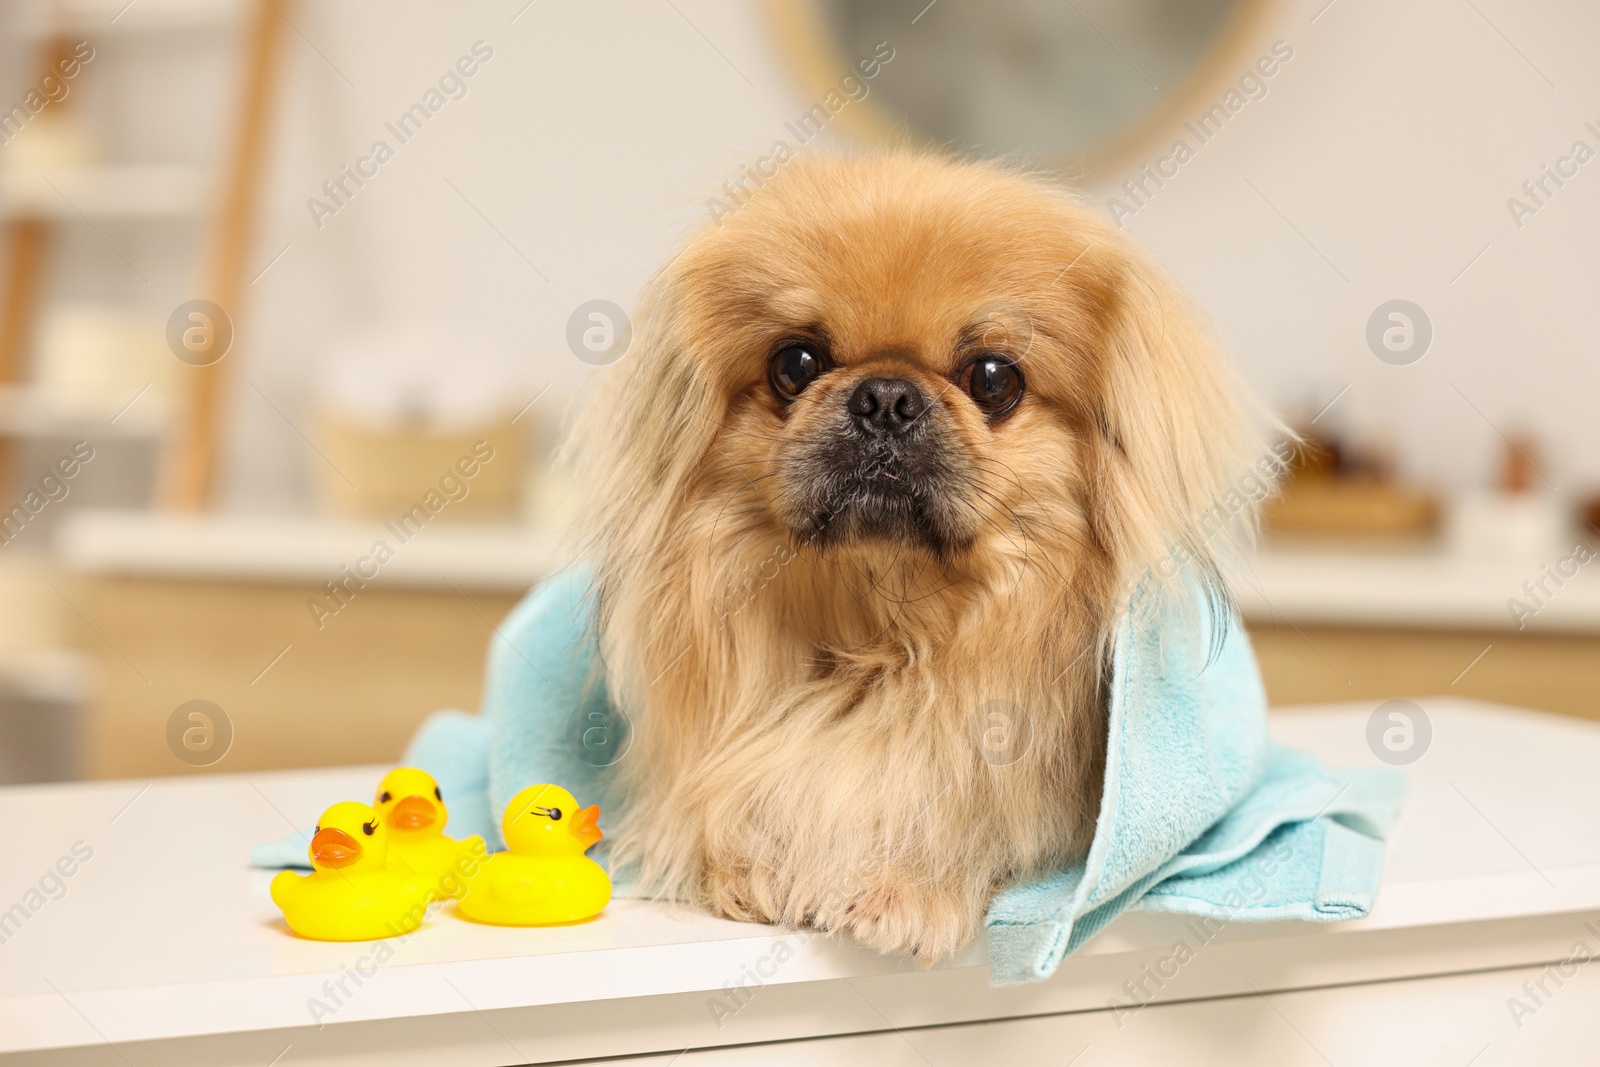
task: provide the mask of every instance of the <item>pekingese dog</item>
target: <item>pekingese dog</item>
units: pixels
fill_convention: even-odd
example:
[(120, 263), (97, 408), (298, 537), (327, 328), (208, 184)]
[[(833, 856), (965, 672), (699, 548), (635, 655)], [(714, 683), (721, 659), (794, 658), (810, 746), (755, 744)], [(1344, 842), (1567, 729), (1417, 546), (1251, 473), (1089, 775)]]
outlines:
[(1103, 778), (1108, 650), (1134, 584), (1175, 561), (1214, 585), (1217, 549), (1205, 519), (1259, 450), (1225, 367), (1178, 291), (1120, 232), (1049, 182), (1004, 168), (905, 153), (874, 158), (801, 157), (689, 243), (646, 290), (629, 355), (601, 381), (576, 438), (592, 500), (599, 636), (613, 702), (630, 714), (636, 741), (620, 769), (629, 785), (613, 854), (658, 895), (697, 902), (724, 916), (843, 932), (876, 949), (934, 960), (959, 950), (977, 932), (992, 894), (1010, 880), (1057, 870), (1084, 854), (1093, 834)]

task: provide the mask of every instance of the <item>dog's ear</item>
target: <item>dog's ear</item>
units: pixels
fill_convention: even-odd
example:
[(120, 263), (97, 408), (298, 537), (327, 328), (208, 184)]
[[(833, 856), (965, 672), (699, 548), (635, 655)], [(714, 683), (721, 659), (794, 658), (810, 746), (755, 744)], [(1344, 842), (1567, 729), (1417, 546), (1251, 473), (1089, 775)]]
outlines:
[(567, 441), (564, 457), (572, 463), (580, 480), (590, 512), (583, 521), (586, 527), (606, 526), (655, 503), (663, 503), (671, 495), (656, 491), (682, 482), (713, 437), (717, 426), (706, 410), (712, 391), (699, 377), (699, 362), (689, 358), (683, 339), (681, 278), (671, 263), (648, 284), (632, 317), (632, 338), (620, 361), (602, 369)]
[(1258, 505), (1267, 496), (1282, 465), (1281, 450), (1268, 450), (1245, 413), (1241, 386), (1183, 295), (1158, 267), (1122, 242), (1107, 268), (1100, 349), (1100, 387), (1089, 449), (1095, 535), (1118, 563), (1124, 590), (1130, 595), (1198, 579), (1215, 609), (1227, 600), (1221, 571), (1230, 550), (1254, 537)]
[(688, 352), (683, 273), (679, 261), (667, 265), (647, 286), (632, 316), (632, 339), (621, 360), (601, 370), (561, 451), (561, 463), (572, 475), (581, 503), (573, 531), (577, 552), (595, 569), (597, 616), (603, 629), (623, 606), (613, 594), (626, 588), (643, 597), (663, 578), (650, 563), (676, 547), (659, 543), (663, 531), (675, 530), (672, 513), (715, 437), (720, 419), (718, 384), (704, 380), (703, 364)]

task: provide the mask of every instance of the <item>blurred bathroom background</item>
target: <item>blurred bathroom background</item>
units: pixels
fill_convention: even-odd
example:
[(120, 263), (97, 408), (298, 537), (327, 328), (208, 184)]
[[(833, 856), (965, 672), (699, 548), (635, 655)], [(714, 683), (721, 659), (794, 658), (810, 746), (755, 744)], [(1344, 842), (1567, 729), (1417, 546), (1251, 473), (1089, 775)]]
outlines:
[(1600, 714), (1600, 367), (1591, 311), (1600, 270), (1599, 6), (1574, 0), (1003, 0), (585, 0), (7, 0), (0, 17), (0, 782), (390, 761), (429, 710), (478, 706), (483, 659), (500, 618), (557, 559), (550, 532), (573, 507), (549, 460), (575, 396), (628, 349), (627, 313), (653, 269), (791, 154), (904, 142), (1007, 157), (1070, 176), (1086, 200), (1146, 243), (1190, 291), (1251, 388), (1305, 437), (1258, 553), (1232, 576), (1275, 705), (1465, 695), (1572, 715)]

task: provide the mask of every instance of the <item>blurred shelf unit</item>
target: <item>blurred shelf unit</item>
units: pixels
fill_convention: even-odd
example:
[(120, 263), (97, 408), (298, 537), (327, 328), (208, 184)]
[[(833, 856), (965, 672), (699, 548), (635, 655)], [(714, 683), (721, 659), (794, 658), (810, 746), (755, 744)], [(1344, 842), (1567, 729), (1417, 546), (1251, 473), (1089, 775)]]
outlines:
[(233, 771), (321, 763), (393, 761), (422, 719), (439, 708), (476, 708), (481, 700), (485, 650), (494, 646), (497, 628), (528, 588), (561, 563), (551, 538), (530, 527), (435, 518), (422, 525), (306, 517), (83, 509), (63, 515), (55, 554), (76, 605), (96, 628), (86, 647), (95, 658), (97, 689), (82, 713), (83, 773), (94, 778), (186, 773), (166, 747), (164, 726), (174, 707), (200, 693), (226, 709), (241, 737), (250, 736), (218, 769)]
[(91, 401), (38, 386), (0, 386), (0, 436), (28, 438), (90, 436), (95, 440), (143, 439), (162, 435), (168, 424), (166, 406), (162, 398), (143, 397), (130, 392), (127, 403)]
[(209, 202), (207, 177), (199, 168), (169, 164), (120, 164), (88, 167), (65, 167), (57, 169), (9, 168), (0, 171), (0, 216), (37, 218), (60, 222), (110, 219), (195, 220)]
[(187, 31), (212, 31), (230, 28), (238, 22), (242, 8), (239, 0), (68, 0), (48, 10), (28, 28), (28, 36), (37, 39), (62, 34), (93, 34), (98, 37), (147, 33), (169, 33)]
[(1270, 701), (1276, 706), (1325, 699), (1381, 701), (1409, 697), (1429, 706), (1432, 695), (1446, 693), (1486, 700), (1516, 700), (1520, 705), (1589, 718), (1600, 718), (1600, 563), (1578, 564), (1568, 551), (1538, 558), (1515, 552), (1495, 556), (1442, 549), (1356, 551), (1345, 549), (1267, 548), (1229, 574), (1236, 601), (1247, 625)]
[(42, 703), (76, 704), (86, 699), (90, 691), (91, 667), (90, 657), (77, 651), (68, 649), (42, 649), (30, 651), (25, 654), (0, 657), (0, 689), (7, 697)]
[(75, 777), (82, 773), (81, 756), (82, 709), (92, 697), (94, 666), (89, 656), (69, 650), (38, 650), (22, 654), (10, 653), (0, 659), (0, 734), (7, 742), (0, 746), (0, 783), (41, 782)]
[[(19, 52), (31, 56), (33, 85), (59, 70), (72, 84), (12, 133), (0, 162), (0, 268), (6, 289), (0, 296), (0, 494), (8, 499), (36, 476), (39, 452), (64, 437), (135, 446), (133, 454), (97, 463), (94, 491), (82, 482), (71, 507), (128, 505), (110, 477), (139, 480), (138, 504), (152, 503), (165, 442), (176, 424), (179, 378), (162, 331), (176, 293), (192, 292), (197, 258), (209, 238), (204, 225), (215, 213), (221, 169), (212, 158), (216, 146), (232, 140), (224, 118), (218, 138), (208, 102), (225, 98), (232, 68), (214, 60), (237, 49), (248, 9), (243, 0), (38, 0), (10, 12)], [(167, 126), (156, 158), (143, 158), (146, 131)], [(85, 40), (107, 56), (86, 58), (69, 72)], [(102, 257), (114, 269), (97, 272), (87, 257)]]
[(354, 568), (380, 539), (393, 550), (393, 559), (382, 564), (376, 585), (418, 588), (471, 588), (516, 593), (527, 589), (561, 565), (552, 534), (522, 525), (460, 522), (433, 524), (413, 531), (387, 523), (276, 515), (213, 514), (185, 515), (170, 512), (84, 509), (65, 519), (56, 545), (62, 565), (79, 574), (254, 583), (310, 583), (313, 590), (326, 580), (341, 581), (343, 568)]
[[(1289, 619), (1298, 624), (1394, 629), (1509, 631), (1536, 634), (1600, 634), (1600, 566), (1586, 564), (1560, 583), (1546, 576), (1548, 560), (1478, 559), (1439, 549), (1404, 552), (1265, 548), (1231, 575), (1236, 601), (1246, 621), (1273, 624)], [(1528, 592), (1527, 584), (1543, 582), (1543, 591)], [(1519, 601), (1528, 611), (1512, 611), (1511, 600)]]

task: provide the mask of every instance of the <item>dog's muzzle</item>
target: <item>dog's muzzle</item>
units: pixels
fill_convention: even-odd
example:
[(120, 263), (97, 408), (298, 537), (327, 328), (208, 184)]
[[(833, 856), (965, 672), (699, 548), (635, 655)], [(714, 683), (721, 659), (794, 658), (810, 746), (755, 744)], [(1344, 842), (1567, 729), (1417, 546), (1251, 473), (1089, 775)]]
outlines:
[(915, 383), (903, 378), (875, 377), (862, 380), (847, 394), (837, 419), (800, 461), (797, 473), (804, 488), (810, 529), (800, 533), (806, 540), (825, 545), (870, 538), (915, 542), (942, 554), (963, 540), (951, 521), (956, 485), (946, 431), (932, 402)]

